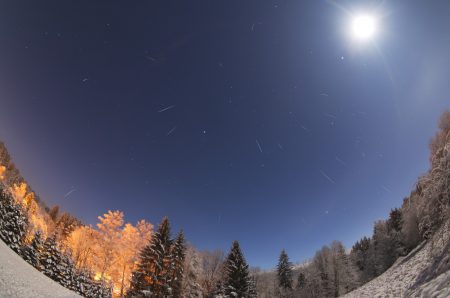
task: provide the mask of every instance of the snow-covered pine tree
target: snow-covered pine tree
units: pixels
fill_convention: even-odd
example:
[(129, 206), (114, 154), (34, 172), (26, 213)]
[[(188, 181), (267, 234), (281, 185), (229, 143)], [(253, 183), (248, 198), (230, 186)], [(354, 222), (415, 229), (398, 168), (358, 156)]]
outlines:
[(152, 297), (162, 297), (170, 295), (170, 288), (168, 284), (170, 267), (170, 250), (172, 243), (170, 236), (170, 226), (168, 218), (164, 218), (158, 227), (157, 232), (153, 234), (149, 244), (143, 248), (140, 254), (140, 260), (137, 269), (133, 272), (130, 287), (126, 297), (145, 297), (145, 295), (152, 295)]
[(111, 289), (102, 282), (98, 281), (95, 281), (91, 278), (92, 274), (85, 270), (76, 270), (75, 268), (73, 276), (73, 282), (68, 288), (76, 292), (85, 297), (92, 298), (112, 298)]
[(281, 298), (282, 297), (290, 297), (292, 294), (293, 284), (293, 280), (292, 265), (285, 250), (282, 250), (280, 254), (279, 261), (277, 266), (277, 270), (278, 284)]
[(32, 242), (21, 249), (21, 254), (25, 261), (26, 261), (39, 270), (41, 270), (39, 259), (43, 249), (43, 244), (42, 235), (40, 231), (37, 231), (34, 235)]
[(62, 279), (60, 272), (60, 264), (62, 257), (60, 252), (57, 246), (56, 240), (56, 236), (54, 235), (49, 237), (48, 237), (44, 243), (43, 247), (42, 254), (40, 254), (40, 261), (42, 268), (43, 273), (52, 279), (58, 282)]
[(182, 231), (181, 230), (175, 239), (171, 248), (170, 259), (170, 270), (169, 275), (170, 273), (169, 279), (170, 278), (169, 286), (171, 290), (171, 295), (176, 298), (181, 297), (182, 285), (184, 274), (184, 263), (186, 251), (185, 239)]
[(69, 285), (68, 289), (69, 289), (80, 294), (81, 294), (80, 287), (80, 270), (79, 270), (76, 268), (74, 268), (72, 279), (72, 283)]
[(23, 243), (24, 238), (25, 238), (28, 225), (28, 220), (21, 206), (15, 202), (11, 194), (5, 190), (3, 185), (0, 182), (0, 238), (10, 247), (15, 251), (20, 254), (21, 253), (20, 249)]
[(145, 297), (143, 291), (148, 291), (148, 283), (146, 277), (146, 271), (149, 266), (150, 256), (150, 246), (148, 245), (141, 250), (140, 255), (140, 260), (137, 268), (132, 274), (129, 290), (127, 292), (126, 297), (132, 298), (133, 297)]
[(225, 261), (225, 279), (223, 287), (225, 297), (229, 297), (250, 298), (250, 279), (248, 266), (244, 257), (242, 253), (238, 242), (234, 241), (230, 252), (227, 257)]
[(67, 288), (70, 288), (75, 281), (74, 282), (75, 271), (75, 267), (73, 263), (72, 258), (69, 254), (62, 254), (61, 256), (61, 260), (60, 264), (57, 265), (59, 273), (60, 279), (60, 284)]
[(90, 287), (91, 289), (90, 296), (87, 297), (98, 298), (107, 298), (111, 297), (111, 292), (109, 288), (102, 282), (97, 282), (90, 280), (91, 285)]
[(91, 285), (89, 276), (88, 272), (87, 272), (83, 270), (78, 270), (74, 277), (74, 283), (73, 290), (80, 294), (86, 297), (90, 297), (88, 295), (91, 291)]

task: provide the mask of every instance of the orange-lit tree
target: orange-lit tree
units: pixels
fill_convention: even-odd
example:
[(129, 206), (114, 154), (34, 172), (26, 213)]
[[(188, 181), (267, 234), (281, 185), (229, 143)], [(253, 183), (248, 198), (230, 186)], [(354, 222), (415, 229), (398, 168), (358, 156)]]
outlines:
[(108, 213), (98, 217), (100, 222), (97, 225), (97, 229), (90, 226), (79, 226), (68, 236), (66, 241), (68, 249), (72, 253), (74, 262), (77, 268), (94, 272), (95, 274), (94, 278), (110, 284), (115, 297), (123, 297), (128, 289), (130, 284), (131, 274), (135, 268), (140, 251), (149, 240), (153, 226), (149, 223), (143, 220), (139, 221), (135, 227), (131, 223), (124, 224), (123, 213), (119, 211), (108, 211)]

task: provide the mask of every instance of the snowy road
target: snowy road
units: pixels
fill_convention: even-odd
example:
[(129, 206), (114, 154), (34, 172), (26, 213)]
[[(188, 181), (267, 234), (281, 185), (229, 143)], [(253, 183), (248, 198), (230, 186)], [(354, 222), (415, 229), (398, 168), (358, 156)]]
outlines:
[(27, 263), (19, 256), (7, 246), (4, 242), (0, 240), (0, 298), (27, 298), (34, 297), (38, 298), (43, 297), (50, 298), (48, 297), (69, 298), (82, 297), (63, 287), (46, 276)]

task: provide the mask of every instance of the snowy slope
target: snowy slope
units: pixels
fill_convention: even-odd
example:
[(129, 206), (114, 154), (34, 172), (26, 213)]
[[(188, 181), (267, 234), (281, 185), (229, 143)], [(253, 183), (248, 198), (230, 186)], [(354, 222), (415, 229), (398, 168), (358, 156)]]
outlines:
[(5, 298), (27, 298), (34, 297), (38, 298), (43, 297), (54, 297), (63, 298), (82, 297), (63, 287), (46, 276), (27, 263), (18, 255), (7, 246), (4, 242), (0, 240), (0, 297)]
[(379, 297), (450, 297), (450, 270), (447, 270), (442, 273), (435, 269), (441, 265), (436, 260), (440, 257), (449, 255), (448, 246), (450, 242), (448, 238), (450, 234), (450, 226), (448, 223), (435, 236), (432, 240), (421, 244), (409, 254), (405, 257), (399, 258), (388, 270), (378, 277), (344, 296), (346, 298)]
[(441, 298), (450, 297), (450, 270), (446, 271), (448, 272), (443, 273), (434, 279), (428, 282), (423, 284), (416, 289), (413, 290), (406, 294), (410, 297), (434, 297)]

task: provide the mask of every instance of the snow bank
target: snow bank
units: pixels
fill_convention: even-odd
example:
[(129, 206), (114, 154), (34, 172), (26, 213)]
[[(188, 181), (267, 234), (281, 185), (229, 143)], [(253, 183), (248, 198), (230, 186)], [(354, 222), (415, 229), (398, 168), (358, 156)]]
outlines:
[(18, 255), (7, 246), (4, 242), (0, 240), (0, 297), (5, 298), (27, 298), (32, 297), (41, 298), (48, 297), (69, 298), (82, 297), (63, 287), (46, 276), (27, 263)]

